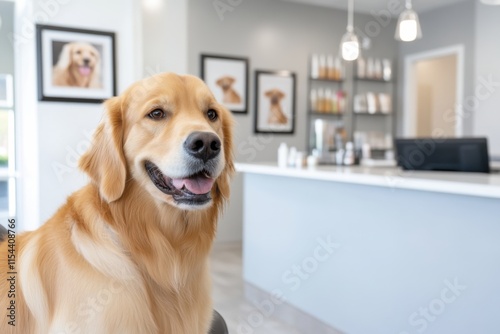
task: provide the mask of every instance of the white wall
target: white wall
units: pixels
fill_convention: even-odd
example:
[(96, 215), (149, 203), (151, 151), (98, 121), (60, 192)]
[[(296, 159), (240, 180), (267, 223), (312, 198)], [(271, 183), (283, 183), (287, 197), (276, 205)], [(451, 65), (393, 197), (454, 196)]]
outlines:
[(166, 71), (184, 74), (188, 72), (187, 64), (188, 26), (188, 0), (143, 0), (142, 7), (143, 18), (142, 22), (143, 40), (143, 50), (142, 54), (144, 67), (144, 75), (147, 76), (156, 73)]
[(117, 88), (118, 94), (135, 81), (145, 76), (164, 71), (187, 72), (187, 0), (108, 0), (104, 1), (94, 0), (18, 0), (16, 10), (17, 32), (23, 42), (16, 44), (18, 84), (17, 88), (19, 105), (19, 165), (21, 170), (20, 203), (25, 204), (18, 210), (23, 229), (34, 229), (51, 217), (64, 202), (66, 197), (84, 185), (88, 181), (86, 177), (76, 166), (79, 155), (89, 146), (92, 133), (102, 116), (103, 107), (99, 104), (41, 102), (36, 100), (37, 90), (35, 77), (37, 77), (34, 27), (36, 23), (116, 32)]
[[(19, 158), (22, 174), (21, 191), (24, 204), (21, 215), (24, 228), (31, 229), (46, 221), (64, 201), (69, 194), (86, 183), (86, 178), (76, 167), (77, 156), (74, 152), (82, 152), (88, 145), (88, 138), (102, 116), (102, 106), (98, 104), (40, 102), (36, 100), (36, 56), (34, 35), (26, 32), (33, 32), (34, 22), (38, 23), (97, 30), (111, 31), (116, 33), (117, 89), (121, 91), (138, 78), (137, 54), (140, 49), (135, 18), (140, 16), (140, 9), (136, 0), (65, 0), (45, 1), (25, 0), (18, 2), (18, 17), (19, 31), (25, 42), (19, 45), (17, 51), (21, 58), (18, 65), (19, 74), (18, 99), (21, 103), (19, 110), (21, 124), (20, 133), (21, 151), (24, 157)], [(55, 171), (55, 166), (59, 166), (59, 172)]]
[[(476, 109), (474, 117), (474, 135), (479, 136), (489, 136), (490, 149), (490, 153), (500, 158), (500, 66), (497, 65), (500, 58), (500, 45), (498, 42), (498, 33), (500, 30), (500, 6), (487, 6), (477, 2), (476, 7), (476, 29), (475, 52), (476, 61), (475, 64), (476, 80), (475, 81), (476, 87), (482, 87), (477, 96), (479, 102)], [(495, 86), (486, 86), (483, 80), (496, 82)]]

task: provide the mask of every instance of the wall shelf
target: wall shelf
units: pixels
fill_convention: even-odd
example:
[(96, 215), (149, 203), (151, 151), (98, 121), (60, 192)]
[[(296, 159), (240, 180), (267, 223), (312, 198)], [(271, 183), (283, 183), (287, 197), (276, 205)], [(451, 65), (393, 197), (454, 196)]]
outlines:
[(335, 113), (321, 112), (309, 110), (309, 114), (313, 116), (324, 117), (342, 117), (346, 114), (342, 113)]
[(343, 78), (342, 80), (329, 79), (325, 78), (315, 78), (309, 77), (309, 80), (313, 82), (323, 82), (338, 83), (342, 83), (344, 82)]
[(393, 83), (393, 81), (391, 80), (378, 79), (372, 78), (365, 78), (355, 77), (354, 80), (359, 81), (373, 82), (382, 83)]

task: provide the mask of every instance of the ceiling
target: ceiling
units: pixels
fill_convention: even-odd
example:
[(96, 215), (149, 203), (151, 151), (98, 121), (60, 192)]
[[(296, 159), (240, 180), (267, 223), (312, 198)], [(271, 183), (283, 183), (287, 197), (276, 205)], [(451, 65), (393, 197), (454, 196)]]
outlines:
[[(377, 12), (387, 8), (388, 4), (398, 0), (354, 0), (354, 12), (369, 13), (373, 10)], [(412, 3), (415, 10), (419, 13), (432, 10), (441, 7), (464, 1), (465, 0), (413, 0)], [(335, 8), (347, 10), (347, 6), (348, 0), (281, 0), (284, 1), (293, 2), (312, 5)], [(401, 9), (403, 7), (405, 0), (399, 0), (401, 3)]]

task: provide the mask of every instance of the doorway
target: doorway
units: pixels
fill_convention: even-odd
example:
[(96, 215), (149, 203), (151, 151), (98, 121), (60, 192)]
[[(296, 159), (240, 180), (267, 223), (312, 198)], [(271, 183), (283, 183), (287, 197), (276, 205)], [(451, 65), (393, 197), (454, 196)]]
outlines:
[(405, 77), (404, 116), (404, 137), (462, 137), (461, 104), (463, 89), (463, 46), (455, 46), (407, 56), (405, 60)]

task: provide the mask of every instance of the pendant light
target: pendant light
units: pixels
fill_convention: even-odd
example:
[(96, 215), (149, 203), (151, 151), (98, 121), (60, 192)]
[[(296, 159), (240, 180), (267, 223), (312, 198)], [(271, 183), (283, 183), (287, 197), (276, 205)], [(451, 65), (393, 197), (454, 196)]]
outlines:
[(358, 37), (356, 35), (353, 30), (353, 10), (354, 0), (348, 0), (348, 19), (347, 32), (343, 36), (341, 40), (341, 44), (340, 49), (341, 47), (342, 58), (347, 61), (352, 61), (357, 59), (359, 55), (360, 50)]
[(400, 14), (397, 25), (395, 36), (396, 39), (401, 41), (408, 42), (413, 41), (422, 37), (422, 35), (418, 16), (416, 12), (412, 9), (412, 5), (411, 0), (406, 0), (406, 9)]

